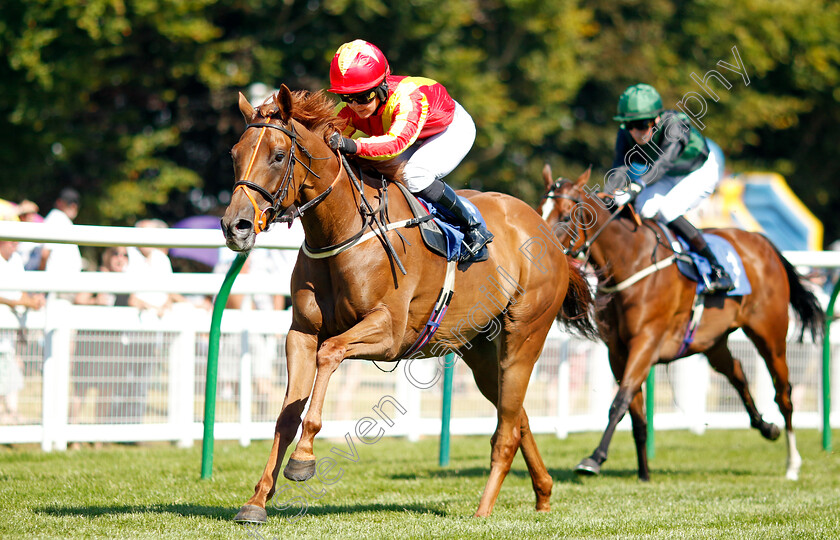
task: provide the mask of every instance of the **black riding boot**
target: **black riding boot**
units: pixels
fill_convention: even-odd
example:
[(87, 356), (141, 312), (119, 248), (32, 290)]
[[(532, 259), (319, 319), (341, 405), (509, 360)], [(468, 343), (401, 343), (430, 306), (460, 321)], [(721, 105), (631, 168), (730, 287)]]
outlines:
[(456, 194), (452, 188), (440, 180), (436, 180), (433, 185), (418, 193), (445, 207), (462, 224), (466, 227), (464, 243), (467, 252), (462, 255), (459, 260), (477, 262), (486, 260), (488, 256), (486, 246), (495, 236), (485, 227)]
[(706, 284), (707, 288), (710, 293), (728, 292), (734, 289), (734, 284), (730, 276), (719, 262), (701, 234), (683, 215), (667, 224), (670, 228), (687, 242), (691, 250), (707, 259), (711, 266), (711, 272), (709, 280)]

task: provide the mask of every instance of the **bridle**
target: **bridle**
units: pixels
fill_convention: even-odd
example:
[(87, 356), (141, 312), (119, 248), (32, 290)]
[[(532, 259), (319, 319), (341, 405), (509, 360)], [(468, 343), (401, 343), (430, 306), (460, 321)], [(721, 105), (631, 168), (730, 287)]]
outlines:
[[(595, 241), (607, 226), (611, 222), (616, 219), (626, 204), (618, 206), (611, 214), (609, 218), (595, 231), (590, 239), (587, 228), (582, 226), (584, 241), (580, 248), (575, 248), (571, 245), (565, 251), (566, 255), (573, 257), (577, 257), (582, 254), (585, 254), (584, 260), (588, 260), (591, 247)], [(566, 184), (572, 184), (572, 181), (564, 178), (560, 178), (551, 185), (544, 196), (544, 198), (551, 199), (562, 199), (569, 200), (577, 204), (587, 204), (582, 199), (574, 197), (570, 195), (556, 193), (556, 191)], [(567, 223), (571, 222), (574, 213), (570, 212), (560, 223)]]
[[(579, 227), (583, 231), (584, 241), (580, 248), (575, 249), (571, 246), (564, 251), (568, 256), (577, 257), (584, 253), (584, 263), (589, 259), (591, 247), (599, 236), (613, 220), (617, 218), (622, 211), (629, 203), (614, 207), (616, 208), (590, 238), (587, 227)], [(630, 205), (630, 207), (637, 225), (640, 226), (644, 225), (652, 231), (656, 239), (655, 246), (651, 254), (651, 260), (654, 265), (658, 264), (656, 257), (658, 247), (663, 246), (673, 252), (672, 246), (662, 242), (659, 232), (646, 220), (641, 220)], [(577, 204), (588, 204), (584, 200), (569, 195), (554, 193), (564, 185), (573, 182), (567, 179), (559, 178), (549, 189), (543, 197), (553, 199), (564, 199), (572, 201)], [(567, 216), (558, 222), (562, 223), (570, 223), (575, 213), (571, 211)], [(599, 192), (595, 195), (601, 198), (611, 198), (608, 194)]]
[[(254, 207), (255, 212), (254, 227), (256, 234), (266, 230), (271, 223), (277, 219), (280, 212), (280, 203), (286, 198), (294, 176), (294, 166), (298, 163), (307, 170), (307, 178), (310, 173), (317, 178), (321, 177), (311, 169), (311, 161), (318, 159), (329, 159), (329, 157), (318, 158), (313, 156), (299, 141), (293, 123), (290, 123), (291, 130), (283, 126), (266, 122), (247, 123), (246, 128), (262, 128), (242, 180), (235, 182), (233, 193), (241, 189)], [(257, 184), (248, 180), (260, 146), (266, 132), (267, 128), (276, 129), (288, 136), (291, 142), (288, 160), (280, 185), (274, 194)], [(308, 202), (296, 209), (293, 214), (287, 218), (289, 222), (320, 202), (330, 194), (340, 175), (338, 175), (331, 185), (323, 192)], [(246, 188), (259, 193), (270, 205), (262, 210), (252, 195)], [(295, 154), (296, 147), (310, 160), (308, 165), (299, 159)]]
[[(281, 201), (285, 200), (294, 177), (294, 167), (297, 162), (307, 170), (307, 174), (320, 178), (310, 167), (312, 160), (329, 159), (333, 156), (315, 157), (298, 141), (293, 121), (289, 123), (290, 129), (281, 125), (264, 122), (248, 123), (245, 128), (262, 128), (245, 172), (243, 180), (235, 181), (233, 193), (241, 188), (255, 209), (254, 226), (255, 234), (265, 230), (279, 215)], [(320, 248), (310, 248), (304, 243), (305, 252), (310, 256), (330, 256), (352, 247), (361, 239), (366, 228), (376, 226), (376, 231), (399, 270), (405, 275), (406, 270), (385, 232), (389, 229), (383, 225), (387, 204), (380, 205), (379, 210), (375, 210), (365, 197), (362, 182), (356, 178), (344, 155), (339, 152), (339, 161), (341, 165), (335, 178), (327, 189), (306, 203), (296, 208), (291, 215), (280, 216), (281, 220), (291, 222), (322, 201), (330, 194), (341, 177), (342, 166), (359, 194), (363, 204), (358, 208), (363, 218), (362, 227), (357, 233), (346, 240), (337, 244)], [(260, 145), (268, 128), (280, 130), (291, 140), (288, 161), (280, 185), (274, 194), (257, 184), (248, 180)], [(263, 211), (247, 189), (257, 191), (270, 205)], [(296, 147), (309, 159), (309, 166), (294, 155)], [(402, 226), (416, 225), (416, 219), (407, 220)], [(376, 217), (379, 212), (383, 217)]]

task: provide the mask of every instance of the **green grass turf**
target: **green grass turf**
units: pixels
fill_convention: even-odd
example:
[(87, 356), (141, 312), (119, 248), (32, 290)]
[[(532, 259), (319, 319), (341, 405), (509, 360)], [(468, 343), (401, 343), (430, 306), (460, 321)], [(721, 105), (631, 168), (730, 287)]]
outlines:
[(771, 444), (752, 431), (708, 431), (703, 437), (680, 431), (656, 433), (656, 458), (651, 461), (652, 482), (643, 484), (636, 479), (635, 455), (629, 432), (617, 433), (609, 457), (600, 477), (579, 478), (570, 470), (596, 446), (600, 433), (575, 434), (564, 440), (542, 435), (536, 439), (555, 482), (550, 513), (536, 513), (530, 480), (521, 456), (517, 456), (490, 518), (472, 518), (489, 472), (489, 437), (454, 437), (449, 468), (437, 466), (438, 440), (428, 438), (417, 443), (385, 438), (371, 445), (356, 444), (360, 459), (353, 464), (330, 452), (331, 448), (346, 448), (343, 441), (315, 439), (318, 457), (333, 456), (344, 471), (342, 478), (325, 488), (318, 480), (311, 480), (312, 495), (295, 487), (288, 490), (309, 503), (303, 516), (294, 520), (302, 505), (281, 511), (269, 504), (269, 523), (254, 531), (231, 521), (250, 494), (267, 458), (269, 442), (258, 442), (245, 449), (232, 442), (217, 442), (213, 480), (199, 480), (201, 447), (184, 450), (161, 444), (134, 446), (108, 445), (104, 449), (45, 453), (34, 447), (0, 447), (0, 538), (428, 538), (432, 537), (463, 538), (840, 538), (840, 456), (822, 451), (818, 431), (798, 431), (798, 443), (804, 462), (799, 482), (784, 480), (785, 438)]

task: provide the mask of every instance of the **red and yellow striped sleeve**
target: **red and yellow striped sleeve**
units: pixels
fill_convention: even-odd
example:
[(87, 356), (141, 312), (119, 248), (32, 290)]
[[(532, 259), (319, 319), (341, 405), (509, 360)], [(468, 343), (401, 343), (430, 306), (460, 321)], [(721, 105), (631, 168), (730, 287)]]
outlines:
[(396, 157), (407, 149), (419, 138), (427, 138), (443, 130), (451, 123), (454, 112), (455, 104), (442, 85), (431, 79), (419, 77), (404, 77), (392, 76), (387, 79), (392, 90), (387, 101), (375, 115), (365, 119), (356, 116), (352, 109), (344, 104), (339, 105), (336, 115), (351, 120), (343, 135), (356, 139), (358, 156), (373, 160), (386, 160)]

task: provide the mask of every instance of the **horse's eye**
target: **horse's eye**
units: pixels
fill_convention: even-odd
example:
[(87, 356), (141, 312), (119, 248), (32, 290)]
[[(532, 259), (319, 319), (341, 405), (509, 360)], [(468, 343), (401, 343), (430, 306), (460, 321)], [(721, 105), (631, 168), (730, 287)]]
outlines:
[(276, 161), (277, 163), (282, 162), (285, 156), (285, 152), (281, 150), (279, 150), (274, 153), (273, 159), (275, 163)]

